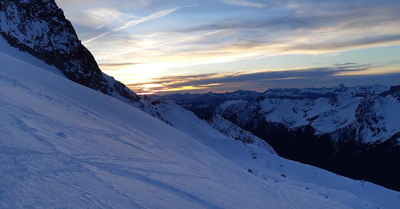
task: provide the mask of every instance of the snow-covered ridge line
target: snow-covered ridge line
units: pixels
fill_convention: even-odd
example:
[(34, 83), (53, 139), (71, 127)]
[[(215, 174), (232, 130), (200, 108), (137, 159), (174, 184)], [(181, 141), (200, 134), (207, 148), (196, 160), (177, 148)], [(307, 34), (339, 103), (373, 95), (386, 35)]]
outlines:
[[(308, 125), (312, 126), (318, 135), (329, 134), (349, 126), (356, 126), (359, 131), (356, 135), (356, 140), (362, 143), (372, 143), (376, 141), (385, 141), (395, 134), (400, 131), (400, 122), (396, 119), (400, 118), (400, 110), (396, 105), (400, 107), (400, 103), (396, 104), (396, 98), (389, 93), (389, 87), (385, 86), (368, 86), (346, 87), (342, 85), (337, 87), (316, 89), (273, 89), (266, 92), (249, 105), (257, 107), (257, 114), (264, 116), (266, 121), (280, 123), (293, 130)], [(221, 104), (221, 113), (227, 112), (227, 108), (235, 108), (234, 105)], [(244, 123), (249, 122), (250, 118), (244, 118), (238, 123)], [(338, 141), (339, 137), (334, 139)]]

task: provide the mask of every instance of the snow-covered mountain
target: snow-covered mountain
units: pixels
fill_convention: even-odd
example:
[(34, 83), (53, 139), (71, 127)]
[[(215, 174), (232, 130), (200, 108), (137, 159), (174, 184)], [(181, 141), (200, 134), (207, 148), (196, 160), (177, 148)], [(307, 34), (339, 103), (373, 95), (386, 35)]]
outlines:
[(227, 101), (234, 100), (250, 101), (257, 97), (262, 95), (262, 93), (251, 91), (244, 91), (240, 90), (231, 93), (229, 92), (221, 94), (210, 92), (206, 94), (174, 94), (168, 95), (161, 97), (157, 95), (152, 96), (152, 98), (163, 100), (167, 99), (173, 101), (177, 103), (183, 107), (195, 113), (199, 117), (208, 121), (210, 121), (214, 114), (215, 109), (219, 107), (218, 106)]
[(213, 121), (212, 117), (222, 117), (265, 140), (276, 150), (279, 155), (302, 162), (318, 166), (353, 178), (369, 180), (393, 189), (400, 190), (400, 167), (397, 162), (400, 157), (400, 90), (399, 86), (388, 87), (384, 86), (368, 86), (346, 87), (342, 85), (333, 88), (283, 89), (271, 89), (261, 94), (252, 93), (249, 98), (242, 95), (243, 91), (238, 93), (220, 94), (210, 93), (203, 95), (171, 95), (164, 97), (175, 101), (184, 107), (197, 113)]
[(66, 77), (78, 83), (88, 87), (127, 101), (136, 102), (139, 98), (123, 84), (109, 76), (102, 73), (92, 55), (82, 44), (78, 38), (72, 24), (64, 16), (63, 12), (56, 4), (54, 0), (2, 0), (0, 3), (0, 35), (4, 37), (10, 45), (28, 53), (59, 69)]
[[(52, 67), (45, 64), (27, 54), (10, 47), (3, 38), (0, 38), (0, 118), (0, 208), (280, 208), (382, 208), (397, 208), (400, 203), (400, 193), (368, 182), (358, 181), (336, 175), (327, 171), (281, 158), (271, 150), (264, 150), (261, 155), (254, 156), (243, 143), (217, 131), (202, 120), (183, 121), (195, 114), (164, 104), (156, 105), (161, 111), (172, 115), (176, 119), (169, 118), (177, 127), (185, 127), (183, 132), (155, 118), (132, 105), (70, 81), (60, 74), (51, 71)], [(163, 108), (172, 108), (171, 112)]]
[[(354, 180), (336, 175), (327, 171), (281, 158), (267, 143), (219, 115), (212, 115), (210, 122), (199, 119), (195, 114), (169, 101), (149, 100), (139, 101), (136, 95), (119, 82), (103, 74), (98, 68), (91, 54), (79, 41), (73, 29), (53, 0), (13, 1), (5, 0), (0, 3), (0, 208), (312, 208), (396, 208), (400, 203), (400, 193), (368, 182)], [(232, 95), (230, 99), (249, 99), (259, 93), (242, 92)], [(382, 93), (396, 96), (396, 89)]]
[[(46, 1), (2, 1), (0, 5), (0, 33), (8, 43), (2, 43), (3, 47), (7, 47), (9, 44), (17, 49), (17, 50), (8, 50), (8, 53), (13, 55), (28, 62), (55, 72), (59, 71), (70, 80), (104, 93), (140, 108), (167, 123), (179, 127), (175, 118), (174, 112), (189, 112), (173, 103), (163, 104), (163, 109), (161, 112), (159, 103), (147, 100), (142, 100), (133, 92), (127, 88), (121, 83), (102, 73), (90, 52), (82, 45), (76, 34), (74, 29), (71, 24), (64, 16), (62, 11), (56, 4), (54, 0), (48, 0)], [(254, 155), (259, 155), (252, 149), (246, 145), (253, 144), (274, 153), (273, 149), (262, 140), (245, 131), (238, 127), (233, 128), (234, 124), (228, 126), (220, 126), (217, 130), (223, 131), (225, 135), (234, 136), (236, 140), (240, 140)], [(26, 52), (49, 64), (47, 65), (26, 55), (22, 55), (18, 50)], [(187, 114), (185, 120), (189, 120), (201, 122), (194, 114)], [(187, 127), (181, 127), (182, 130)]]

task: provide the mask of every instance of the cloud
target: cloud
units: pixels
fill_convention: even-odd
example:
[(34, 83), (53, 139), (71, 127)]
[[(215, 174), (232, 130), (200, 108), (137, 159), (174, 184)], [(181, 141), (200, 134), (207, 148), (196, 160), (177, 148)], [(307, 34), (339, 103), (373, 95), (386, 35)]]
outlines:
[(95, 8), (93, 7), (102, 8), (109, 8), (111, 7), (119, 9), (142, 9), (152, 4), (152, 2), (157, 0), (128, 0), (130, 1), (122, 0), (112, 0), (114, 1), (106, 0), (56, 0), (57, 4), (63, 9), (69, 10), (71, 7), (80, 9), (83, 8)]
[[(220, 90), (239, 89), (265, 91), (267, 88), (275, 86), (280, 86), (285, 83), (302, 83), (303, 86), (309, 82), (309, 84), (319, 85), (324, 84), (327, 80), (331, 80), (341, 74), (356, 72), (360, 73), (364, 71), (368, 70), (368, 66), (352, 65), (345, 63), (338, 66), (317, 68), (274, 71), (267, 70), (265, 71), (249, 73), (217, 73), (195, 74), (183, 76), (170, 76), (160, 77), (148, 83), (137, 83), (133, 85), (127, 85), (137, 92), (141, 92), (146, 91), (162, 93), (183, 91), (188, 92), (203, 90), (203, 92)], [(150, 84), (157, 85), (157, 87), (144, 89), (140, 87)]]
[[(77, 32), (83, 39), (99, 63), (122, 63), (113, 65), (102, 65), (101, 68), (118, 75), (118, 69), (124, 72), (120, 79), (124, 81), (133, 81), (133, 77), (144, 77), (146, 82), (156, 82), (156, 86), (147, 85), (147, 89), (182, 89), (219, 90), (231, 88), (243, 88), (264, 89), (274, 84), (291, 85), (303, 83), (316, 84), (324, 79), (331, 81), (337, 78), (357, 74), (362, 74), (372, 66), (361, 66), (361, 64), (381, 64), (397, 66), (399, 62), (396, 53), (397, 48), (391, 48), (386, 46), (400, 45), (400, 1), (394, 0), (375, 1), (371, 0), (306, 0), (302, 1), (288, 0), (212, 0), (196, 1), (197, 6), (183, 10), (183, 0), (162, 1), (158, 0), (123, 0), (107, 1), (81, 0), (72, 22), (79, 25)], [(267, 68), (280, 69), (296, 68), (296, 71), (255, 72), (253, 71)], [(325, 68), (305, 69), (305, 66), (332, 66)], [(375, 53), (391, 50), (393, 55)], [(136, 78), (137, 85), (148, 84)], [(162, 77), (166, 74), (183, 75), (183, 77), (170, 76)], [(63, 0), (74, 6), (73, 0)], [(378, 50), (377, 46), (387, 48)], [(134, 30), (126, 30), (134, 26)], [(160, 19), (156, 22), (148, 22)]]
[[(334, 67), (330, 68), (326, 67), (327, 68), (322, 68), (304, 69), (296, 70), (274, 71), (269, 71), (250, 73), (233, 73), (229, 75), (223, 75), (219, 77), (208, 77), (201, 79), (195, 79), (176, 84), (170, 85), (171, 87), (184, 86), (188, 86), (207, 85), (213, 83), (237, 83), (258, 82), (278, 80), (284, 80), (296, 78), (297, 79), (319, 79), (328, 77), (333, 76), (339, 73), (354, 71), (364, 71), (366, 68), (358, 68), (338, 67)], [(174, 79), (179, 79), (179, 77), (175, 77)]]
[(392, 4), (377, 5), (370, 3), (359, 3), (339, 1), (298, 1), (289, 3), (283, 15), (277, 15), (268, 17), (255, 15), (256, 18), (247, 17), (239, 19), (228, 19), (216, 22), (192, 26), (178, 31), (185, 33), (201, 31), (225, 30), (236, 31), (236, 35), (222, 41), (233, 45), (237, 39), (246, 40), (254, 46), (269, 48), (277, 47), (275, 52), (302, 53), (306, 51), (312, 53), (322, 51), (336, 51), (375, 46), (385, 46), (399, 43), (400, 27), (398, 23), (400, 20), (400, 5), (394, 1), (388, 1)]
[[(159, 78), (159, 80), (152, 83), (155, 88), (140, 88), (146, 84), (127, 85), (137, 92), (150, 92), (158, 94), (181, 93), (205, 93), (210, 91), (217, 92), (222, 92), (236, 90), (240, 89), (245, 90), (265, 91), (269, 88), (275, 88), (279, 87), (284, 88), (322, 87), (335, 86), (341, 84), (352, 86), (357, 85), (365, 85), (380, 84), (376, 81), (385, 81), (385, 85), (397, 85), (400, 78), (400, 73), (378, 74), (371, 75), (367, 74), (362, 74), (363, 71), (367, 71), (369, 68), (353, 65), (353, 67), (329, 67), (306, 69), (289, 70), (279, 71), (268, 71), (252, 73), (210, 74), (206, 74), (182, 76), (175, 76)], [(356, 72), (357, 75), (339, 75), (348, 72)], [(337, 64), (340, 65), (352, 65), (352, 63)]]
[(193, 7), (197, 5), (193, 5), (191, 6), (186, 6), (171, 8), (173, 9), (162, 10), (147, 16), (134, 20), (124, 23), (123, 25), (111, 31), (104, 33), (101, 34), (95, 37), (90, 39), (83, 42), (85, 44), (89, 43), (93, 41), (109, 34), (115, 32), (143, 23), (149, 21), (161, 18), (173, 12), (186, 7)]
[(248, 1), (242, 0), (222, 0), (223, 3), (224, 1), (224, 3), (238, 6), (251, 7), (262, 8), (268, 6), (262, 3)]
[(202, 34), (196, 35), (191, 36), (179, 39), (168, 41), (161, 43), (144, 47), (137, 47), (137, 48), (119, 52), (117, 53), (106, 56), (100, 57), (101, 59), (108, 58), (131, 53), (143, 50), (153, 49), (154, 48), (158, 48), (164, 46), (178, 43), (185, 42), (197, 39), (219, 33), (224, 31), (226, 30), (216, 30), (218, 31), (214, 31)]
[(330, 43), (319, 42), (302, 44), (287, 46), (289, 47), (283, 47), (279, 50), (284, 51), (294, 51), (296, 50), (304, 52), (310, 51), (311, 52), (315, 51), (320, 52), (324, 52), (339, 51), (343, 50), (361, 48), (379, 46), (385, 46), (395, 44), (400, 44), (400, 34), (394, 34), (392, 35), (387, 35), (367, 37), (356, 38), (351, 40), (338, 41), (334, 41)]
[(338, 63), (333, 65), (339, 67), (346, 66), (350, 66), (357, 65), (357, 63), (349, 62), (345, 63)]
[[(328, 53), (377, 46), (386, 46), (400, 43), (400, 27), (398, 23), (400, 19), (398, 2), (392, 1), (385, 1), (386, 5), (378, 5), (370, 0), (363, 3), (351, 1), (309, 1), (279, 1), (279, 4), (274, 1), (264, 1), (263, 5), (271, 4), (283, 11), (271, 16), (265, 15), (243, 13), (243, 16), (237, 17), (237, 13), (229, 13), (221, 11), (220, 15), (222, 19), (207, 21), (194, 19), (187, 24), (182, 24), (178, 21), (170, 30), (152, 28), (154, 33), (170, 34), (170, 36), (154, 37), (148, 37), (142, 36), (142, 40), (137, 40), (128, 47), (121, 41), (115, 40), (115, 47), (111, 42), (109, 47), (113, 47), (115, 51), (97, 57), (101, 60), (111, 57), (117, 59), (121, 55), (140, 57), (150, 55), (152, 59), (166, 59), (172, 55), (178, 60), (181, 54), (184, 61), (189, 56), (193, 56), (192, 60), (196, 61), (196, 55), (200, 59), (227, 60), (223, 57), (229, 56), (241, 59), (249, 56), (239, 54), (247, 53), (251, 49), (252, 56), (270, 56), (286, 54), (309, 54)], [(175, 7), (171, 9), (166, 9), (138, 19), (127, 21), (117, 28), (106, 31), (102, 30), (100, 34), (88, 39), (83, 42), (86, 44), (112, 33), (152, 20), (160, 18), (184, 7)], [(249, 1), (225, 0), (225, 3), (235, 4), (254, 3)], [(260, 14), (268, 14), (270, 7), (260, 7)], [(203, 15), (201, 4), (197, 9), (196, 18)], [(207, 35), (222, 32), (226, 35), (219, 37)], [(194, 16), (186, 14), (189, 21)], [(141, 44), (150, 40), (153, 44)], [(185, 19), (180, 22), (188, 23)], [(237, 12), (242, 12), (238, 8)], [(202, 56), (206, 54), (210, 57)]]
[(128, 28), (129, 27), (134, 26), (141, 23), (152, 20), (156, 19), (161, 18), (173, 12), (183, 8), (191, 7), (195, 7), (197, 5), (190, 5), (192, 6), (187, 6), (177, 7), (170, 9), (159, 11), (148, 16), (135, 20), (125, 23), (124, 25), (112, 31), (115, 32), (124, 29)]
[(82, 26), (86, 27), (91, 30), (95, 29), (95, 31), (101, 30), (105, 28), (102, 27), (106, 27), (111, 25), (120, 24), (137, 17), (135, 15), (128, 13), (123, 13), (117, 10), (110, 8), (99, 8), (95, 9), (90, 9), (81, 11), (79, 10), (75, 11), (67, 17), (69, 20), (75, 23), (78, 23), (82, 28)]

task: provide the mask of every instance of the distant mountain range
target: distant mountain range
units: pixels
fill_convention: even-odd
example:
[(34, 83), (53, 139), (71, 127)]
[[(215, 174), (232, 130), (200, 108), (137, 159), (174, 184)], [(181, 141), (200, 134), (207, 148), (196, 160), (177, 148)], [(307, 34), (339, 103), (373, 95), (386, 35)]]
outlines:
[(166, 95), (162, 99), (172, 100), (183, 107), (195, 113), (200, 117), (213, 123), (216, 117), (222, 117), (263, 139), (274, 148), (279, 155), (294, 160), (320, 167), (352, 178), (368, 180), (400, 191), (400, 167), (397, 162), (400, 158), (400, 86), (368, 86), (346, 87), (341, 85), (336, 87), (327, 88), (287, 89), (271, 89), (263, 93), (247, 91), (239, 91), (231, 93), (219, 94), (214, 93), (191, 95), (185, 94)]

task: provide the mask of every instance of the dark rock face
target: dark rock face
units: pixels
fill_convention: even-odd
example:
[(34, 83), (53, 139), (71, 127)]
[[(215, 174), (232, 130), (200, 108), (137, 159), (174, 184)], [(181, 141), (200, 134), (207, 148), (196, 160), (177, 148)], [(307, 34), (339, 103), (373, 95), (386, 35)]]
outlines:
[(389, 91), (384, 92), (379, 96), (386, 96), (391, 95), (395, 98), (397, 98), (397, 99), (400, 103), (400, 85), (396, 86), (392, 86)]
[(116, 93), (131, 101), (137, 101), (138, 97), (121, 83), (104, 75), (99, 68), (93, 56), (82, 44), (78, 38), (72, 25), (65, 17), (62, 10), (56, 4), (54, 0), (2, 0), (0, 3), (0, 33), (8, 42), (12, 46), (29, 53), (45, 62), (58, 68), (68, 79), (98, 91), (111, 95)]
[[(400, 174), (400, 167), (397, 162), (400, 158), (400, 147), (398, 141), (400, 138), (400, 131), (389, 139), (382, 143), (378, 142), (372, 143), (362, 143), (356, 139), (356, 130), (349, 127), (338, 130), (331, 134), (316, 135), (313, 127), (308, 125), (294, 130), (289, 129), (280, 123), (267, 122), (264, 120), (255, 119), (254, 122), (247, 124), (242, 128), (265, 140), (268, 144), (272, 146), (279, 155), (283, 157), (304, 163), (316, 166), (350, 178), (370, 181), (394, 190), (400, 191), (400, 181), (398, 177)], [(333, 139), (339, 136), (339, 142)]]

